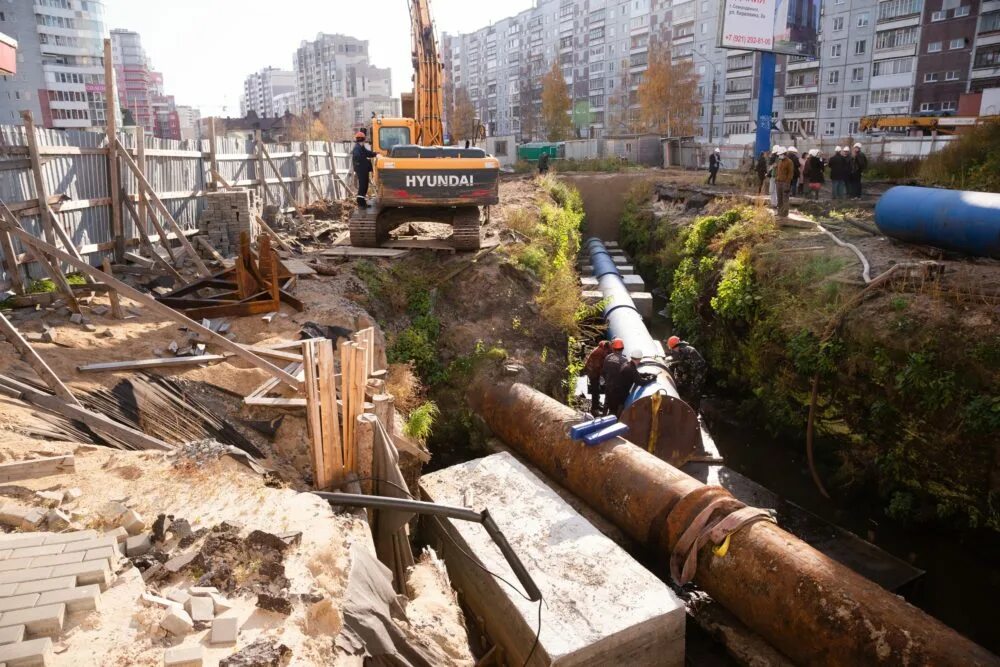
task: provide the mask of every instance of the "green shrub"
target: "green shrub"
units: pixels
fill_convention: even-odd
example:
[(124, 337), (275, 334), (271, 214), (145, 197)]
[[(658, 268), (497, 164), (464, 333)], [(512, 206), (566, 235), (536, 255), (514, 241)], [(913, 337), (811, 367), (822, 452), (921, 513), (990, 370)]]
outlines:
[(988, 122), (971, 128), (961, 135), (959, 139), (951, 142), (943, 149), (928, 156), (920, 166), (919, 176), (926, 183), (953, 188), (991, 192), (1000, 191), (1000, 122)]
[(428, 401), (411, 411), (404, 425), (404, 434), (409, 437), (421, 441), (425, 441), (432, 433), (435, 421), (439, 415), (440, 411), (436, 403), (432, 401)]
[(753, 316), (760, 298), (755, 292), (753, 269), (751, 262), (751, 254), (749, 248), (744, 247), (738, 250), (736, 256), (724, 264), (716, 295), (711, 300), (711, 304), (716, 313), (725, 319), (749, 321)]

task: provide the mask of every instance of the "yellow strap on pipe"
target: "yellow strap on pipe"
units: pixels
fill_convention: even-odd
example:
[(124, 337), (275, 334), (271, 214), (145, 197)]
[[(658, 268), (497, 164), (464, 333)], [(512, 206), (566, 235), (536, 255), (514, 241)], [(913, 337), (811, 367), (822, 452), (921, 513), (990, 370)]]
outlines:
[(714, 555), (718, 557), (723, 557), (727, 554), (730, 544), (731, 534), (726, 536), (721, 544), (713, 549)]
[(649, 436), (647, 446), (649, 453), (655, 453), (655, 448), (658, 437), (658, 417), (662, 396), (660, 392), (656, 392), (651, 397), (651, 418)]

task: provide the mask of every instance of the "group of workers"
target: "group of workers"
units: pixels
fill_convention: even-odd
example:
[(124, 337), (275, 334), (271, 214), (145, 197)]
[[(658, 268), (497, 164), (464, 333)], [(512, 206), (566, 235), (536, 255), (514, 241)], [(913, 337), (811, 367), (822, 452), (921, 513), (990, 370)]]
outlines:
[[(591, 399), (591, 414), (595, 416), (602, 414), (620, 416), (629, 395), (636, 386), (642, 386), (653, 380), (655, 376), (639, 371), (643, 356), (642, 351), (634, 350), (626, 357), (624, 353), (624, 341), (617, 337), (610, 340), (602, 340), (588, 357), (584, 369), (588, 382), (588, 389)], [(667, 342), (668, 351), (666, 364), (680, 397), (697, 411), (699, 407), (702, 387), (706, 376), (707, 364), (695, 348), (676, 336), (671, 336)], [(602, 393), (604, 397), (603, 407), (601, 401)]]
[(808, 189), (808, 194), (818, 201), (820, 192), (825, 182), (825, 170), (829, 168), (833, 199), (838, 200), (847, 198), (858, 199), (862, 196), (862, 177), (868, 166), (868, 159), (859, 142), (852, 147), (837, 146), (832, 156), (826, 161), (819, 149), (812, 149), (801, 157), (796, 147), (774, 146), (769, 153), (761, 152), (754, 166), (758, 182), (758, 194), (762, 194), (765, 182), (769, 182), (769, 192), (772, 207), (776, 208), (780, 217), (788, 217), (789, 196), (804, 194)]

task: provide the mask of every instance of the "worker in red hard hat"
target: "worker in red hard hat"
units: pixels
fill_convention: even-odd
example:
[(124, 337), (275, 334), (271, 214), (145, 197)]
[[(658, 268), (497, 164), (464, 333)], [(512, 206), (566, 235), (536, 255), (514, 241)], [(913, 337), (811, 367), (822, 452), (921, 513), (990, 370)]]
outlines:
[(707, 371), (707, 364), (704, 359), (695, 348), (677, 336), (671, 336), (667, 341), (668, 350), (666, 364), (680, 396), (686, 403), (696, 411), (699, 409), (702, 391)]
[(631, 375), (628, 369), (631, 365), (624, 353), (624, 342), (619, 338), (614, 338), (611, 343), (611, 351), (605, 358), (602, 366), (601, 377), (604, 386), (605, 398), (605, 409), (608, 414), (619, 416), (632, 384)]
[(378, 154), (370, 150), (365, 145), (366, 136), (364, 132), (360, 131), (355, 134), (355, 145), (352, 151), (352, 165), (358, 181), (357, 200), (358, 207), (367, 207), (367, 195), (369, 187), (371, 174), (373, 170), (373, 166), (371, 160)]
[(588, 391), (591, 401), (591, 414), (595, 417), (599, 415), (601, 408), (601, 402), (600, 397), (603, 392), (601, 384), (601, 375), (605, 358), (612, 352), (612, 341), (601, 340), (588, 357), (585, 363), (584, 372), (588, 381)]

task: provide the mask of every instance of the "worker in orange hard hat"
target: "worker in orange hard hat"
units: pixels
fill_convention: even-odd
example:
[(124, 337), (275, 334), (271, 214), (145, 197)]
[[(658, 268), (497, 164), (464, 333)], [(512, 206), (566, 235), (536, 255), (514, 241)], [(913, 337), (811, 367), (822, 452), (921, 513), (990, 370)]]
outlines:
[(611, 342), (607, 340), (601, 340), (588, 357), (585, 363), (584, 372), (588, 381), (588, 391), (591, 401), (591, 414), (596, 417), (599, 413), (601, 408), (601, 403), (600, 398), (602, 393), (601, 376), (604, 360), (612, 352)]
[(627, 377), (628, 373), (627, 369), (630, 365), (628, 357), (624, 353), (624, 341), (620, 338), (614, 338), (611, 343), (611, 351), (605, 358), (602, 366), (601, 377), (604, 386), (605, 398), (605, 407), (607, 414), (618, 415), (621, 411), (632, 384), (631, 380)]
[(358, 207), (367, 207), (367, 195), (369, 187), (371, 174), (373, 170), (371, 159), (376, 157), (378, 154), (370, 150), (365, 146), (366, 136), (364, 132), (360, 131), (355, 134), (355, 145), (352, 151), (352, 165), (358, 181), (357, 200)]
[(671, 336), (667, 341), (668, 354), (666, 364), (681, 398), (696, 411), (699, 409), (702, 390), (707, 372), (707, 364), (704, 359), (695, 348), (677, 336)]

